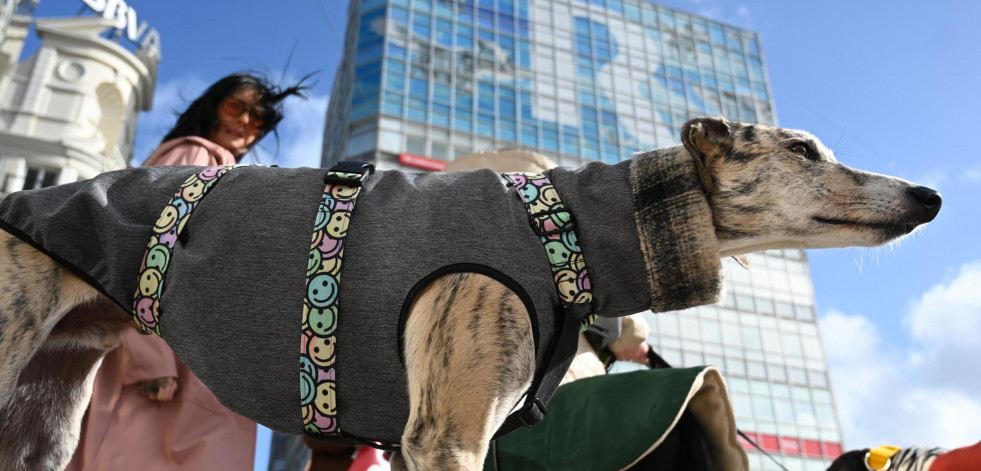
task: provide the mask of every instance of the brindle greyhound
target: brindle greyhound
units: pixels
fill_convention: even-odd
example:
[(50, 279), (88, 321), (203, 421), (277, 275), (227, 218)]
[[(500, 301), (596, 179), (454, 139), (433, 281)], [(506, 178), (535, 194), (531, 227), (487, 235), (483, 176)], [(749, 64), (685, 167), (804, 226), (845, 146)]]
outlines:
[[(580, 296), (598, 315), (623, 315), (639, 305), (604, 310), (604, 305), (619, 301), (603, 292), (623, 285), (658, 312), (716, 301), (720, 295), (719, 259), (761, 250), (883, 245), (907, 234), (936, 217), (942, 201), (938, 192), (897, 178), (850, 169), (837, 161), (831, 151), (807, 132), (701, 117), (683, 125), (682, 145), (636, 155), (632, 161), (610, 166), (596, 163), (575, 171), (562, 169), (546, 172), (577, 221), (582, 253), (590, 267), (592, 298)], [(404, 356), (406, 403), (400, 441), (404, 464), (410, 469), (480, 469), (492, 437), (539, 376), (543, 359), (548, 360), (546, 326), (534, 313), (538, 295), (561, 307), (545, 256), (540, 259), (545, 281), (531, 288), (510, 283), (493, 271), (456, 269), (424, 278), (405, 300), (399, 354)], [(75, 450), (95, 373), (105, 353), (116, 346), (122, 331), (137, 324), (120, 306), (131, 306), (131, 300), (116, 299), (100, 282), (45, 248), (44, 241), (5, 222), (0, 237), (0, 466), (4, 470), (62, 470)], [(263, 413), (265, 402), (241, 400), (252, 392), (223, 384), (208, 364), (209, 355), (174, 347), (194, 372), (234, 411), (282, 431), (281, 418)], [(357, 270), (356, 243), (376, 205), (368, 198), (353, 214), (345, 265)], [(532, 232), (525, 213), (515, 239), (464, 242), (473, 246), (533, 244), (544, 255), (541, 238)], [(164, 338), (174, 346), (199, 333), (166, 327), (169, 319), (187, 318), (175, 307), (162, 314)], [(493, 182), (487, 193), (506, 195), (520, 211), (526, 209), (518, 196), (494, 174), (474, 173)], [(188, 172), (180, 169), (132, 169), (108, 178), (165, 177), (167, 172)], [(592, 214), (586, 209), (595, 198), (613, 193), (621, 200), (599, 204), (615, 209)], [(361, 374), (339, 368), (337, 409), (354, 406), (343, 397), (343, 378)], [(393, 171), (366, 180), (365, 191), (390, 179), (405, 181), (411, 178)], [(339, 425), (349, 433), (376, 419), (369, 414)], [(261, 352), (271, 340), (260, 331), (246, 338)], [(346, 275), (340, 298), (357, 286), (353, 275)], [(251, 349), (242, 349), (253, 367), (263, 369), (264, 356), (248, 357)], [(163, 305), (179, 302), (177, 286), (172, 286)], [(251, 171), (241, 170), (241, 177), (217, 187), (229, 191)], [(374, 293), (348, 293), (369, 306)], [(338, 343), (339, 349), (373, 341), (367, 338)], [(628, 228), (605, 226), (607, 219), (628, 223)], [(387, 263), (399, 266), (403, 256), (393, 253)], [(635, 256), (604, 257), (604, 249)], [(599, 190), (579, 177), (605, 182)], [(145, 212), (159, 214), (159, 205), (146, 204)], [(11, 195), (7, 211), (22, 204)], [(368, 411), (389, 399), (376, 397)], [(342, 330), (347, 309), (357, 302), (340, 309)], [(293, 373), (287, 372), (291, 387), (298, 391)], [(299, 317), (280, 317), (299, 327)], [(293, 398), (295, 415), (300, 420), (300, 405)], [(442, 211), (447, 219), (455, 213), (452, 207)], [(192, 317), (207, 317), (211, 311), (203, 310)], [(315, 405), (333, 409), (334, 402)], [(613, 247), (621, 240), (630, 247)]]

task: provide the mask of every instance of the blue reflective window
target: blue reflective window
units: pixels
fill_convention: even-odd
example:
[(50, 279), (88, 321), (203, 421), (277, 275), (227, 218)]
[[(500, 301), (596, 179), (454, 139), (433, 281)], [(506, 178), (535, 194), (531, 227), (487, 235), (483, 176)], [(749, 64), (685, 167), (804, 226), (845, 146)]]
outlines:
[(725, 37), (721, 27), (714, 25), (710, 26), (710, 35), (712, 43), (718, 45), (725, 46)]
[(596, 5), (604, 8), (606, 7), (606, 3), (605, 0), (590, 0), (588, 1), (594, 5)]
[(576, 17), (574, 24), (575, 31), (577, 35), (581, 35), (589, 38), (590, 33), (589, 28), (589, 19), (582, 17)]
[(432, 0), (413, 0), (413, 10), (417, 12), (424, 13), (430, 13), (432, 9)]
[[(439, 78), (433, 83), (433, 101), (443, 103), (449, 104), (451, 100), (451, 93), (449, 83), (445, 82)], [(443, 79), (449, 80), (448, 76)]]
[(450, 19), (454, 16), (454, 12), (450, 2), (442, 1), (437, 1), (436, 6), (436, 15), (440, 17)]
[(474, 44), (473, 29), (470, 27), (457, 24), (457, 46), (466, 49), (472, 49)]
[(572, 155), (578, 155), (580, 152), (580, 148), (579, 144), (578, 135), (569, 133), (563, 133), (562, 141), (562, 145), (561, 152)]
[(429, 17), (424, 15), (416, 15), (413, 20), (413, 34), (418, 37), (422, 39), (426, 39), (430, 38), (431, 34), (430, 21)]
[(383, 8), (374, 12), (366, 14), (362, 16), (359, 31), (359, 42), (362, 43), (381, 39), (385, 29), (384, 24), (386, 11)]
[(622, 0), (609, 0), (609, 10), (616, 12), (622, 15), (624, 12), (624, 6)]
[(409, 107), (407, 115), (408, 119), (425, 123), (427, 120), (427, 112), (425, 100), (410, 98), (409, 103)]
[(410, 92), (409, 90), (410, 97), (417, 98), (425, 100), (428, 98), (428, 80), (421, 78), (412, 78), (410, 81)]
[(498, 0), (498, 10), (508, 14), (512, 14), (514, 10), (514, 0)]
[(500, 86), (498, 91), (500, 98), (505, 99), (514, 100), (516, 97), (516, 92), (513, 87), (505, 86)]
[(524, 19), (519, 19), (517, 23), (518, 25), (518, 29), (517, 33), (519, 37), (525, 38), (530, 37), (529, 21)]
[[(483, 8), (492, 9), (494, 8), (494, 0), (479, 0), (479, 4), (478, 2), (479, 7)], [(469, 3), (473, 3), (473, 0), (469, 0)]]
[(494, 111), (494, 89), (492, 84), (485, 82), (480, 82), (478, 90), (478, 106), (480, 110), (492, 112)]
[(431, 119), (431, 123), (436, 126), (449, 127), (450, 125), (450, 107), (445, 105), (435, 104), (435, 102), (432, 106)]
[(653, 10), (652, 11), (653, 6), (649, 3), (643, 1), (641, 15), (642, 13), (642, 21), (644, 25), (656, 28), (658, 23), (657, 17), (657, 13)]
[(482, 8), (478, 10), (477, 20), (479, 26), (490, 29), (494, 29), (494, 15), (492, 10)]
[(375, 95), (379, 92), (381, 84), (381, 73), (376, 73), (356, 79), (353, 89), (353, 97), (359, 97), (374, 93)]
[(456, 88), (455, 93), (455, 98), (454, 102), (456, 108), (461, 109), (468, 110), (472, 109), (472, 103), (473, 97), (471, 92), (462, 88)]
[(522, 123), (521, 128), (520, 143), (527, 146), (538, 147), (537, 127), (533, 125), (523, 124)]
[(501, 139), (513, 142), (517, 142), (517, 131), (516, 122), (512, 120), (506, 119), (500, 119), (499, 122), (498, 133), (498, 137)]
[(487, 43), (491, 43), (495, 42), (494, 34), (491, 30), (479, 29), (478, 32), (480, 39), (486, 41)]
[(516, 55), (515, 52), (515, 41), (513, 38), (505, 36), (499, 36), (498, 40), (498, 44), (505, 53), (506, 53), (508, 62), (514, 64)]
[(756, 57), (760, 54), (758, 41), (754, 37), (750, 37), (746, 39), (748, 52)]
[(499, 108), (498, 116), (503, 117), (516, 118), (516, 108), (514, 100), (506, 100), (508, 99), (500, 99), (498, 104)]
[(437, 43), (448, 47), (452, 47), (452, 39), (453, 35), (452, 30), (452, 22), (441, 19), (436, 19), (436, 37)]
[(382, 42), (379, 41), (374, 44), (364, 45), (360, 46), (358, 52), (356, 59), (356, 64), (359, 65), (378, 59), (382, 56), (383, 48)]
[(587, 57), (591, 56), (592, 52), (591, 44), (589, 38), (581, 35), (576, 35), (576, 50), (577, 54)]
[(527, 120), (533, 120), (534, 118), (532, 110), (533, 103), (531, 94), (530, 92), (520, 91), (521, 103), (521, 113), (522, 119)]
[(531, 47), (529, 42), (524, 40), (519, 40), (518, 42), (519, 58), (518, 62), (520, 67), (525, 68), (530, 68), (531, 66), (530, 51)]
[(382, 107), (382, 112), (397, 117), (401, 117), (403, 108), (402, 104), (403, 98), (400, 94), (386, 92), (384, 95), (384, 101)]
[(454, 129), (460, 130), (468, 132), (472, 132), (472, 113), (468, 111), (458, 109), (453, 113), (455, 113), (454, 120)]
[(542, 147), (546, 150), (557, 152), (559, 151), (559, 135), (556, 129), (548, 129), (547, 127), (543, 127), (542, 132)]
[(399, 61), (389, 60), (385, 63), (387, 68), (385, 78), (386, 82), (385, 86), (386, 90), (402, 93), (405, 86), (405, 65)]
[(408, 6), (408, 0), (392, 0), (389, 2), (393, 5), (395, 5), (402, 6), (407, 8)]
[(492, 115), (480, 113), (478, 114), (477, 133), (479, 136), (494, 137), (494, 119)]
[(636, 23), (640, 23), (642, 21), (639, 7), (632, 3), (627, 3), (625, 6), (625, 14), (628, 20)]
[(753, 90), (753, 94), (755, 98), (766, 101), (769, 99), (765, 84), (757, 82), (753, 82), (752, 86)]
[(586, 137), (583, 142), (583, 148), (582, 157), (589, 159), (597, 160), (600, 158), (599, 145), (598, 140), (594, 138), (590, 138)]
[(352, 122), (362, 119), (377, 113), (379, 104), (379, 98), (378, 94), (373, 94), (357, 99), (353, 100), (350, 118)]
[(457, 15), (458, 24), (462, 22), (469, 24), (473, 24), (474, 20), (474, 7), (470, 4), (464, 4)]
[(392, 22), (397, 24), (406, 26), (409, 24), (408, 13), (406, 9), (395, 7), (391, 7), (389, 13), (389, 17)]
[(620, 151), (618, 147), (614, 145), (607, 144), (603, 146), (602, 161), (608, 163), (613, 164), (621, 161), (620, 155)]
[(505, 15), (499, 13), (497, 19), (498, 32), (511, 35), (515, 34), (515, 23), (513, 17), (509, 15)]
[(389, 42), (387, 46), (388, 54), (389, 57), (394, 58), (405, 59), (406, 54), (407, 52), (405, 48), (400, 45), (393, 42)]

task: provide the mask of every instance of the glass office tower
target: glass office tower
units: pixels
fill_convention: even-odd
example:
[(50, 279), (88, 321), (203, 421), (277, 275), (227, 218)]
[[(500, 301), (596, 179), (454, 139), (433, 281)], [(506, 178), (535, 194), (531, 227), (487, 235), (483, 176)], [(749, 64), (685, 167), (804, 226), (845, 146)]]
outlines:
[[(693, 116), (722, 114), (731, 120), (775, 124), (776, 118), (757, 33), (639, 0), (351, 0), (344, 55), (330, 101), (324, 138), (323, 167), (348, 159), (374, 162), (380, 168), (398, 168), (422, 160), (437, 164), (476, 150), (519, 148), (539, 151), (562, 165), (576, 166), (589, 161), (620, 162), (640, 150), (679, 144), (680, 126)], [(841, 450), (841, 439), (816, 318), (815, 300), (803, 251), (773, 251), (750, 256), (752, 269), (747, 271), (727, 261), (728, 294), (724, 303), (677, 313), (648, 314), (652, 343), (672, 365), (716, 365), (725, 373), (739, 427), (791, 470), (822, 470)], [(778, 469), (774, 464), (747, 445), (753, 469)]]

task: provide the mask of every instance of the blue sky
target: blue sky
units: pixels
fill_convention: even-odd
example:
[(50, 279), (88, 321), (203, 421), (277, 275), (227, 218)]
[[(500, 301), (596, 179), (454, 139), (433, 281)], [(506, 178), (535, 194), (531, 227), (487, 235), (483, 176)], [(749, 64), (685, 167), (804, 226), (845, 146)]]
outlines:
[[(884, 443), (956, 446), (981, 440), (981, 363), (981, 343), (974, 339), (981, 331), (981, 246), (977, 243), (981, 213), (981, 161), (972, 139), (979, 135), (975, 111), (981, 108), (981, 55), (980, 2), (941, 0), (934, 2), (825, 0), (818, 2), (790, 2), (783, 0), (666, 0), (659, 3), (759, 32), (780, 125), (811, 131), (834, 149), (842, 162), (866, 170), (895, 175), (938, 189), (944, 195), (944, 207), (936, 221), (906, 240), (885, 248), (808, 251), (810, 265), (846, 448), (863, 447)], [(258, 1), (127, 0), (139, 16), (162, 35), (162, 53), (155, 109), (140, 118), (136, 164), (149, 154), (173, 120), (173, 114), (215, 79), (235, 70), (257, 70), (289, 80), (319, 70), (308, 101), (290, 103), (279, 146), (266, 141), (262, 160), (286, 166), (318, 166), (325, 110), (344, 35), (347, 2), (330, 0)], [(73, 15), (86, 10), (81, 0), (41, 0), (37, 16)]]

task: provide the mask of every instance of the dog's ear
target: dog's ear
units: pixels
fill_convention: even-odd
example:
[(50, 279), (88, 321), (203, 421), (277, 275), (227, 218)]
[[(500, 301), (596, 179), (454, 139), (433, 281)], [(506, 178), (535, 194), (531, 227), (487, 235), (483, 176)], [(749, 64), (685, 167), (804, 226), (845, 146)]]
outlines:
[(724, 157), (729, 151), (733, 144), (731, 129), (728, 122), (723, 118), (702, 117), (691, 120), (684, 124), (682, 128), (682, 142), (686, 150), (691, 154), (695, 161), (699, 175), (706, 192), (711, 193), (715, 185), (710, 170), (716, 160)]

